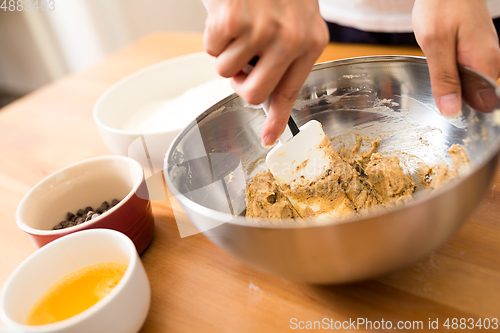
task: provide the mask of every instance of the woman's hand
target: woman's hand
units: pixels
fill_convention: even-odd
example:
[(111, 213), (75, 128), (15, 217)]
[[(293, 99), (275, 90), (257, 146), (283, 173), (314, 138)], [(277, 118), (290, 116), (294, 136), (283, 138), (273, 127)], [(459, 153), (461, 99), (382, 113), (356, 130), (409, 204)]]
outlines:
[[(320, 14), (317, 0), (207, 0), (208, 14), (204, 36), (204, 46), (207, 53), (216, 57), (216, 71), (224, 77), (232, 78), (233, 89), (250, 104), (262, 104), (272, 93), (269, 114), (262, 131), (262, 143), (267, 146), (272, 145), (284, 131), (292, 108), (300, 89), (315, 62), (327, 44), (329, 39), (327, 26)], [(259, 61), (249, 75), (242, 74), (242, 68), (255, 56), (259, 56)]]
[[(496, 80), (500, 75), (500, 51), (498, 37), (487, 8), (485, 0), (415, 0), (412, 19), (415, 36), (421, 48), (426, 55), (430, 73), (432, 90), (438, 107), (445, 116), (455, 116), (461, 113), (461, 91), (460, 80), (457, 68), (457, 62), (470, 67)], [(496, 102), (496, 97), (486, 93), (480, 96), (483, 104), (487, 105)]]

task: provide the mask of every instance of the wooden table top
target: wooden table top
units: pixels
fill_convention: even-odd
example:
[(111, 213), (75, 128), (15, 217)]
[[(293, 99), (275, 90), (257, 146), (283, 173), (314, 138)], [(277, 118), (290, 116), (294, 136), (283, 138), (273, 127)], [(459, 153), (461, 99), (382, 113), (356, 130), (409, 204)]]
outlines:
[[(302, 322), (327, 320), (356, 321), (358, 317), (373, 321), (391, 320), (394, 326), (399, 321), (422, 321), (427, 329), (429, 320), (439, 319), (440, 329), (447, 318), (500, 318), (500, 173), (498, 173), (475, 213), (444, 246), (413, 265), (378, 279), (355, 284), (335, 286), (317, 286), (293, 282), (259, 272), (233, 258), (215, 246), (201, 234), (180, 238), (169, 202), (156, 200), (153, 204), (156, 223), (154, 240), (142, 257), (152, 287), (152, 300), (149, 315), (141, 332), (265, 332), (288, 331)], [(203, 50), (201, 34), (155, 33), (109, 56), (103, 62), (84, 72), (69, 75), (26, 96), (0, 110), (0, 289), (14, 269), (36, 249), (15, 223), (15, 210), (21, 199), (36, 183), (62, 167), (92, 157), (110, 154), (101, 139), (92, 118), (92, 108), (98, 97), (111, 85), (127, 75), (149, 65), (169, 58)], [(391, 47), (331, 44), (318, 61), (377, 54), (397, 54), (422, 55), (419, 49), (408, 47)]]

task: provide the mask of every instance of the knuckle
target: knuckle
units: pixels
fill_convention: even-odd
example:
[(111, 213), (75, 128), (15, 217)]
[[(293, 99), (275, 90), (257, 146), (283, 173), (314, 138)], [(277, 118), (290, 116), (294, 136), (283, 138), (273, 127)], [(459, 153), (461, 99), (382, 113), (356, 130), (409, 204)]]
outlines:
[(247, 102), (248, 103), (252, 105), (257, 105), (262, 104), (265, 100), (265, 98), (260, 96), (259, 95), (258, 93), (251, 91), (250, 91), (243, 93), (243, 96), (242, 96)]
[(299, 49), (304, 46), (307, 36), (307, 30), (302, 24), (300, 20), (289, 20), (286, 24), (282, 25), (281, 30), (282, 49), (285, 54), (294, 54)]
[(257, 89), (253, 87), (245, 87), (244, 85), (239, 88), (237, 92), (239, 96), (243, 98), (246, 102), (252, 105), (257, 105), (262, 104), (265, 100), (267, 96), (266, 96), (261, 92)]
[(225, 10), (223, 16), (223, 20), (219, 23), (223, 26), (225, 35), (235, 36), (239, 35), (246, 30), (250, 28), (251, 22), (245, 17), (247, 16), (236, 15), (229, 10)]
[(445, 22), (442, 26), (438, 27), (434, 25), (429, 26), (420, 31), (415, 33), (416, 38), (420, 46), (424, 52), (430, 48), (440, 48), (455, 46), (456, 34), (456, 30), (455, 30)]
[(500, 76), (500, 52), (498, 52), (495, 57), (494, 70), (494, 74), (493, 78), (496, 79), (498, 79)]
[(266, 21), (264, 22), (258, 23), (253, 27), (251, 37), (250, 35), (249, 47), (253, 49), (259, 48), (267, 44), (274, 38), (276, 31), (276, 23), (271, 21)]
[(228, 78), (229, 78), (232, 76), (230, 72), (230, 64), (226, 61), (219, 58), (217, 58), (215, 64), (215, 69), (217, 73), (223, 77)]
[(492, 78), (497, 79), (500, 77), (500, 50), (498, 49), (492, 49), (489, 53), (491, 58), (490, 59), (490, 69), (487, 74), (489, 74)]
[(435, 80), (437, 85), (441, 87), (459, 87), (460, 85), (460, 80), (458, 74), (447, 70), (441, 70), (435, 74)]
[(204, 44), (204, 49), (207, 54), (214, 57), (217, 57), (219, 54), (216, 52), (209, 46)]
[(283, 43), (282, 47), (283, 53), (288, 55), (293, 54), (295, 54), (300, 47), (303, 42), (302, 38), (304, 37), (300, 35), (300, 33), (296, 34), (292, 33), (285, 33), (283, 39)]
[(216, 56), (214, 51), (213, 44), (213, 33), (214, 29), (213, 28), (213, 23), (208, 18), (205, 24), (205, 27), (203, 35), (203, 45), (204, 49), (209, 55)]
[(278, 91), (274, 92), (272, 97), (274, 102), (278, 103), (280, 105), (287, 105), (294, 104), (300, 90), (300, 87), (289, 87), (286, 89), (281, 89)]
[(423, 31), (423, 32), (416, 34), (416, 37), (420, 46), (423, 50), (427, 48), (432, 43), (434, 39), (434, 35), (432, 32), (428, 31)]
[(317, 31), (313, 36), (311, 42), (311, 47), (315, 52), (319, 51), (320, 52), (325, 48), (329, 41), (329, 32), (327, 27), (325, 23), (323, 22), (322, 21), (321, 27), (317, 29)]
[(229, 8), (223, 8), (218, 11), (216, 15), (210, 18), (207, 26), (215, 38), (226, 38), (234, 35), (241, 30), (241, 22), (236, 19)]
[(493, 47), (486, 53), (491, 54), (493, 62), (496, 66), (499, 66), (500, 64), (500, 48), (496, 45)]
[(276, 116), (269, 117), (268, 120), (268, 127), (282, 130), (285, 129), (286, 126), (288, 121), (288, 117), (282, 117), (275, 115)]
[(236, 20), (235, 18), (230, 17), (228, 17), (225, 24), (223, 24), (225, 34), (229, 35), (230, 34), (237, 34), (243, 29), (244, 23), (244, 22)]
[(297, 47), (303, 46), (307, 40), (307, 34), (305, 29), (300, 29), (299, 31), (295, 31), (294, 33), (295, 41)]
[(211, 56), (216, 57), (220, 54), (217, 52), (216, 51), (214, 47), (210, 41), (210, 36), (206, 33), (205, 32), (203, 39), (203, 45), (205, 52)]
[(323, 29), (321, 29), (322, 33), (320, 42), (323, 48), (327, 46), (330, 40), (329, 30), (327, 25), (325, 21), (323, 21), (321, 22)]
[(297, 22), (293, 28), (289, 28), (291, 36), (293, 37), (293, 41), (296, 47), (300, 47), (300, 46), (304, 45), (307, 39), (308, 35), (306, 27), (305, 27)]
[(431, 26), (427, 26), (420, 29), (416, 30), (415, 31), (415, 36), (418, 42), (422, 49), (437, 42), (437, 41), (442, 39), (445, 34), (444, 35), (443, 29), (436, 29), (435, 27)]

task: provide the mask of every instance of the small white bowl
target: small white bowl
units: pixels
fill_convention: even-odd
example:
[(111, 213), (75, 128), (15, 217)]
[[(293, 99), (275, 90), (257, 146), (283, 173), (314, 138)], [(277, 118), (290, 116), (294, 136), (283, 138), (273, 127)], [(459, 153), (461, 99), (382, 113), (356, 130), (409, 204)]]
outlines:
[[(148, 279), (146, 273), (132, 241), (125, 235), (116, 231), (104, 229), (93, 229), (79, 232), (65, 236), (54, 241), (40, 249), (30, 256), (17, 267), (7, 280), (0, 295), (0, 318), (8, 328), (8, 332), (44, 333), (53, 332), (80, 333), (138, 332), (146, 319), (149, 310), (151, 293)], [(33, 326), (24, 324), (30, 310), (41, 296), (54, 284), (69, 274), (85, 267), (103, 263), (122, 263), (128, 265), (126, 272), (115, 288), (104, 298), (88, 309), (72, 317), (62, 321), (45, 325)]]
[[(162, 170), (164, 156), (170, 144), (180, 131), (189, 124), (186, 120), (181, 110), (165, 124), (166, 130), (152, 132), (124, 130), (125, 124), (135, 118), (147, 104), (178, 97), (187, 90), (220, 77), (215, 70), (215, 59), (205, 53), (195, 53), (164, 61), (148, 67), (128, 76), (112, 86), (99, 98), (94, 107), (93, 116), (103, 140), (107, 147), (115, 154), (126, 156), (136, 159), (144, 167), (146, 174), (146, 178)], [(190, 121), (196, 119), (195, 115)]]

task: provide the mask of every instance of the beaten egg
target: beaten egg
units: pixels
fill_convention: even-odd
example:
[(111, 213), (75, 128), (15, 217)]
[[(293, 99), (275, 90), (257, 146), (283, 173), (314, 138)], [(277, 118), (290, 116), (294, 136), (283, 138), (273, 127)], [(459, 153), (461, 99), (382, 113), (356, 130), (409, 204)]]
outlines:
[(71, 317), (89, 308), (109, 294), (122, 278), (128, 265), (116, 263), (105, 263), (86, 267), (70, 274), (61, 279), (45, 292), (33, 307), (28, 315), (26, 322), (27, 325), (42, 325), (61, 321)]

